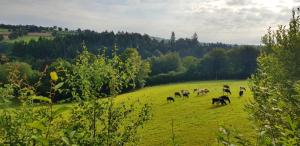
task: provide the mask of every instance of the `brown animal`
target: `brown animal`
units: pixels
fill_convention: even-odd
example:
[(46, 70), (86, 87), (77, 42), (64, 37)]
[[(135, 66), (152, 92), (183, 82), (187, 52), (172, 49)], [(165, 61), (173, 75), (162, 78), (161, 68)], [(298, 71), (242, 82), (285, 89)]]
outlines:
[(206, 89), (202, 89), (198, 90), (197, 94), (199, 97), (200, 94), (203, 95), (207, 94), (209, 91), (209, 90), (205, 88)]

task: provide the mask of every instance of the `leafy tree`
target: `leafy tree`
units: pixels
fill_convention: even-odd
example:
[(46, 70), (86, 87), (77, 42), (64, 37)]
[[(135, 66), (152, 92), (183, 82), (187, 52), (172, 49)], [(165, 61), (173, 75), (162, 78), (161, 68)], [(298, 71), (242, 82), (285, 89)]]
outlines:
[(4, 40), (4, 36), (0, 34), (0, 41)]
[(188, 70), (189, 70), (196, 67), (199, 63), (200, 60), (196, 57), (191, 56), (187, 56), (183, 58), (182, 59), (182, 63), (184, 67)]
[[(253, 94), (253, 101), (246, 105), (246, 109), (249, 113), (251, 119), (255, 124), (257, 132), (257, 142), (247, 145), (285, 145), (290, 146), (295, 145), (299, 145), (300, 137), (300, 119), (299, 121), (300, 113), (299, 107), (300, 103), (300, 81), (299, 83), (300, 75), (300, 59), (299, 61), (300, 55), (300, 25), (299, 15), (292, 11), (292, 18), (289, 23), (289, 27), (281, 26), (275, 31), (269, 30), (268, 34), (265, 35), (262, 40), (264, 44), (262, 53), (258, 59), (258, 68), (256, 73), (250, 78), (250, 84)], [(240, 144), (233, 141), (227, 141), (221, 140), (226, 145)], [(246, 140), (238, 139), (245, 143)], [(230, 137), (232, 140), (237, 138)]]
[(183, 68), (182, 64), (181, 59), (178, 53), (170, 52), (171, 53), (164, 54), (158, 57), (155, 57), (151, 58), (151, 73), (152, 75), (156, 75), (162, 73), (167, 73), (171, 71), (178, 71), (183, 70)]
[(8, 36), (8, 38), (12, 40), (18, 38), (18, 33), (13, 31), (14, 32), (11, 32)]
[(228, 57), (228, 69), (230, 76), (238, 78), (245, 78), (250, 77), (251, 74), (255, 73), (257, 66), (256, 58), (257, 58), (259, 54), (259, 50), (257, 48), (250, 46), (241, 46), (241, 47), (231, 49), (226, 52)]
[(205, 55), (198, 67), (199, 70), (202, 77), (206, 77), (206, 79), (221, 79), (225, 77), (226, 77), (227, 73), (228, 65), (228, 59), (226, 55), (226, 53), (224, 49), (215, 49)]
[(7, 63), (0, 65), (0, 82), (5, 83), (9, 82), (8, 81), (9, 74), (13, 68), (16, 68), (18, 70), (20, 78), (24, 80), (30, 81), (35, 78), (35, 71), (33, 70), (32, 69), (30, 65), (26, 63), (22, 62), (9, 62), (11, 63)]
[(300, 125), (299, 120), (300, 113), (299, 108), (300, 103), (299, 94), (300, 60), (299, 61), (300, 53), (299, 49), (300, 45), (300, 34), (299, 17), (294, 11), (288, 28), (279, 25), (279, 29), (274, 33), (270, 32), (262, 38), (265, 45), (265, 50), (259, 58), (258, 71), (252, 78), (251, 82), (253, 87), (254, 97), (255, 102), (254, 102), (248, 106), (249, 111), (254, 120), (257, 124), (259, 130), (265, 132), (264, 136), (270, 139), (270, 142), (275, 145), (294, 145), (299, 142), (300, 138), (299, 135), (300, 131), (299, 127), (293, 125)]
[[(119, 92), (136, 78), (137, 73), (131, 73), (131, 68), (127, 62), (122, 62), (121, 58), (114, 51), (111, 57), (108, 57), (103, 54), (96, 55), (90, 54), (84, 46), (83, 52), (76, 58), (75, 62), (70, 68), (66, 68), (69, 64), (62, 60), (58, 61), (53, 65), (54, 69), (50, 73), (50, 89), (47, 96), (41, 96), (37, 91), (40, 81), (33, 85), (27, 83), (21, 79), (18, 70), (11, 70), (9, 77), (9, 83), (0, 87), (0, 91), (5, 90), (8, 92), (0, 92), (0, 98), (5, 96), (5, 100), (0, 100), (0, 102), (6, 102), (12, 97), (20, 99), (21, 103), (17, 110), (11, 109), (8, 110), (4, 109), (0, 112), (0, 144), (19, 145), (126, 145), (124, 144), (133, 145), (137, 142), (138, 138), (136, 134), (138, 129), (150, 118), (150, 107), (147, 103), (141, 106), (136, 106), (136, 103), (120, 103), (113, 101)], [(75, 101), (70, 107), (65, 106), (54, 108), (54, 96), (61, 92), (67, 92), (71, 94)], [(69, 116), (63, 116), (67, 110)], [(42, 74), (40, 79), (46, 76)], [(111, 96), (105, 99), (100, 98)], [(67, 84), (68, 88), (63, 87)], [(103, 92), (104, 89), (109, 92)]]
[[(132, 85), (136, 85), (139, 87), (144, 87), (146, 82), (145, 80), (149, 77), (150, 69), (150, 65), (148, 61), (143, 61), (137, 50), (133, 48), (127, 48), (121, 55), (123, 61), (128, 63), (128, 68), (132, 68), (130, 69), (132, 73), (137, 74), (135, 79), (134, 80), (134, 84)], [(134, 86), (131, 88), (135, 88)]]

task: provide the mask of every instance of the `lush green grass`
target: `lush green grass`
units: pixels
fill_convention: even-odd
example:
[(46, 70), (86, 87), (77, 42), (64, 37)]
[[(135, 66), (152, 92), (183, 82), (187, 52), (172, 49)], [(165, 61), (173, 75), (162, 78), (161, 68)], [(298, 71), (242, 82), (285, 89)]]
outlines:
[(7, 32), (8, 32), (8, 29), (0, 28), (0, 33)]
[[(171, 129), (172, 118), (174, 121), (174, 129), (176, 141), (179, 145), (194, 146), (218, 145), (216, 138), (216, 134), (220, 124), (227, 125), (231, 125), (240, 131), (248, 138), (254, 136), (254, 131), (249, 120), (247, 118), (247, 114), (243, 109), (245, 104), (251, 100), (251, 94), (248, 87), (244, 97), (238, 97), (239, 87), (243, 86), (247, 87), (247, 81), (204, 81), (200, 82), (191, 82), (163, 85), (159, 86), (147, 87), (137, 91), (120, 95), (115, 99), (116, 103), (123, 102), (123, 101), (129, 103), (138, 100), (142, 103), (151, 103), (153, 116), (138, 133), (142, 141), (138, 145), (152, 146), (167, 145), (172, 145), (171, 138), (172, 134)], [(166, 98), (168, 96), (173, 96), (175, 91), (179, 91), (182, 89), (186, 89), (191, 91), (195, 88), (206, 88), (210, 90), (209, 94), (202, 96), (197, 96), (196, 93), (192, 93), (189, 99), (175, 98), (175, 103), (167, 103)], [(211, 98), (222, 96), (222, 88), (223, 84), (227, 84), (231, 87), (232, 95), (230, 96), (231, 104), (223, 106), (212, 105)], [(72, 107), (72, 104), (61, 104), (54, 107), (57, 108), (66, 106)], [(66, 117), (69, 114), (65, 114)]]
[[(117, 99), (117, 101), (121, 101), (129, 99), (134, 100), (138, 99), (144, 103), (152, 103), (152, 108), (153, 117), (138, 134), (142, 137), (140, 145), (171, 145), (171, 121), (174, 120), (174, 129), (177, 143), (181, 145), (192, 146), (201, 145), (217, 145), (216, 137), (216, 133), (218, 130), (220, 124), (231, 125), (239, 130), (247, 136), (253, 135), (253, 129), (247, 118), (247, 114), (243, 109), (244, 104), (251, 100), (251, 94), (249, 88), (242, 98), (238, 97), (239, 87), (242, 86), (247, 86), (247, 81), (205, 81), (203, 82), (193, 82), (173, 84), (159, 86), (149, 87), (131, 93), (120, 95)], [(197, 96), (194, 92), (189, 99), (176, 98), (174, 103), (167, 103), (166, 98), (168, 96), (173, 96), (174, 92), (183, 89), (187, 89), (191, 91), (195, 88), (208, 88), (211, 92), (204, 96)], [(222, 95), (222, 84), (228, 84), (231, 88), (233, 94), (230, 97), (232, 103), (225, 106), (220, 106), (212, 105), (211, 98)]]

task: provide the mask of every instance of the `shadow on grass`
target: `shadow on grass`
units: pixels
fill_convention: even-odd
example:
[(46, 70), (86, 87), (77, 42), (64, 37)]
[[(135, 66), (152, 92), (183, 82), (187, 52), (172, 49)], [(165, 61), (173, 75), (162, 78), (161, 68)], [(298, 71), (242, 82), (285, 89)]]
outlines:
[(207, 109), (216, 109), (227, 106), (228, 105), (212, 105), (212, 106)]

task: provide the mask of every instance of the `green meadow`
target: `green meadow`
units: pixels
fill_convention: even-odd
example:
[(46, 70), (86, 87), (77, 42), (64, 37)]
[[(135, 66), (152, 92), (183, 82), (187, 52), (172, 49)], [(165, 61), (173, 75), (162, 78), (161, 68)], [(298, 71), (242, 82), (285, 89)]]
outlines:
[(53, 37), (51, 36), (36, 36), (26, 35), (24, 36), (18, 37), (17, 39), (9, 40), (5, 41), (11, 43), (22, 41), (27, 42), (29, 42), (31, 40), (37, 40), (41, 37), (49, 39), (53, 39)]
[[(152, 103), (152, 112), (153, 116), (152, 119), (145, 124), (144, 128), (139, 131), (139, 135), (141, 139), (140, 145), (147, 145), (151, 146), (164, 145), (172, 145), (171, 136), (172, 138), (172, 119), (174, 123), (173, 129), (174, 127), (175, 140), (177, 144), (189, 146), (206, 145), (218, 145), (216, 138), (217, 133), (220, 125), (231, 125), (246, 136), (251, 138), (254, 133), (254, 131), (248, 119), (247, 114), (243, 109), (244, 105), (251, 100), (251, 94), (248, 87), (243, 97), (239, 97), (238, 93), (240, 85), (247, 87), (247, 81), (202, 81), (198, 82), (191, 82), (171, 84), (149, 87), (133, 92), (121, 95), (117, 97), (116, 101), (131, 101), (138, 100), (143, 103)], [(232, 94), (230, 97), (231, 103), (225, 106), (212, 105), (211, 98), (217, 97), (223, 95), (222, 88), (223, 84), (227, 84), (230, 86)], [(192, 93), (188, 99), (184, 99), (176, 96), (174, 103), (167, 103), (166, 98), (168, 96), (174, 96), (174, 91), (179, 91), (182, 89), (187, 89)], [(209, 94), (202, 96), (197, 96), (197, 94), (191, 91), (195, 88), (206, 88), (210, 90)]]

